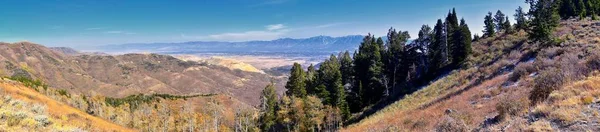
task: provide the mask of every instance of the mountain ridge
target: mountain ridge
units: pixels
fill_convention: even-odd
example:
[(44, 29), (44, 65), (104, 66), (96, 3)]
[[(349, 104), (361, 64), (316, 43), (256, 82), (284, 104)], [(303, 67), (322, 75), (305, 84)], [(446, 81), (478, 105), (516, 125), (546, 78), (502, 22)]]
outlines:
[(263, 40), (251, 41), (233, 42), (211, 41), (192, 41), (176, 43), (131, 43), (125, 44), (107, 45), (96, 47), (96, 50), (100, 50), (101, 52), (118, 53), (145, 52), (175, 54), (180, 53), (212, 52), (222, 52), (226, 53), (241, 52), (319, 52), (325, 52), (329, 53), (347, 50), (352, 50), (356, 49), (362, 40), (363, 36), (361, 35), (351, 35), (338, 37), (322, 36), (295, 39), (293, 38), (283, 38), (272, 40)]

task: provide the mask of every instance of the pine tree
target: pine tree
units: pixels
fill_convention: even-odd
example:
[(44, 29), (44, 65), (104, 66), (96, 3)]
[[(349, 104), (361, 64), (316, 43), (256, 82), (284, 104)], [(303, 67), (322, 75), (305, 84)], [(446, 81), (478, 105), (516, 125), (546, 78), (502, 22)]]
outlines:
[(326, 104), (332, 104), (332, 100), (330, 96), (331, 96), (330, 92), (328, 91), (326, 86), (324, 85), (326, 84), (320, 84), (315, 87), (316, 94), (323, 102), (321, 103)]
[(384, 56), (382, 61), (384, 62), (386, 75), (388, 82), (386, 91), (386, 95), (390, 93), (390, 89), (392, 90), (397, 87), (398, 84), (403, 83), (407, 75), (406, 66), (403, 62), (404, 62), (405, 54), (404, 47), (406, 43), (410, 37), (409, 33), (405, 31), (403, 33), (402, 31), (398, 32), (394, 29), (390, 28), (387, 35), (388, 40), (387, 41), (387, 51), (385, 52), (386, 56)]
[(352, 84), (353, 76), (353, 70), (352, 65), (353, 61), (348, 51), (345, 51), (342, 55), (337, 58), (340, 58), (340, 70), (342, 74), (342, 84), (346, 86)]
[(305, 76), (305, 72), (302, 68), (300, 64), (296, 63), (294, 63), (292, 68), (291, 71), (290, 76), (286, 85), (285, 86), (286, 90), (287, 88), (286, 94), (287, 96), (296, 97), (305, 97), (307, 93), (306, 90), (306, 86), (305, 82), (306, 78)]
[(433, 41), (428, 47), (429, 51), (428, 55), (430, 59), (429, 60), (429, 68), (428, 68), (431, 75), (435, 75), (439, 73), (438, 70), (444, 66), (446, 62), (445, 55), (447, 48), (446, 48), (444, 32), (443, 28), (444, 26), (440, 18), (438, 21), (435, 26), (433, 32), (434, 32)]
[(260, 127), (262, 131), (273, 131), (273, 129), (277, 121), (275, 120), (277, 119), (276, 115), (277, 99), (277, 95), (275, 90), (275, 86), (271, 83), (272, 84), (267, 85), (261, 94), (261, 103), (260, 107), (261, 113), (259, 120), (260, 124)]
[(515, 24), (515, 29), (518, 30), (527, 30), (528, 24), (527, 26), (527, 21), (525, 12), (523, 11), (522, 7), (519, 6), (515, 11), (516, 13), (514, 15), (516, 23)]
[(485, 16), (484, 21), (485, 26), (484, 27), (483, 34), (484, 32), (484, 37), (491, 37), (495, 35), (496, 24), (494, 23), (494, 19), (492, 17), (492, 12), (488, 12), (488, 15)]
[(512, 33), (513, 31), (512, 24), (510, 23), (509, 18), (510, 17), (506, 16), (506, 21), (503, 23), (503, 27), (506, 33)]
[(460, 31), (456, 31), (457, 37), (460, 40), (455, 49), (456, 52), (452, 54), (454, 54), (455, 58), (456, 62), (455, 60), (454, 66), (461, 66), (466, 61), (468, 56), (472, 53), (471, 44), (472, 41), (471, 34), (470, 30), (464, 19), (461, 19), (460, 27)]
[(494, 17), (494, 21), (496, 25), (496, 31), (506, 30), (506, 27), (504, 27), (505, 25), (504, 26), (505, 21), (506, 21), (508, 20), (504, 18), (506, 17), (504, 13), (503, 13), (499, 10), (498, 10), (495, 15)]
[(414, 41), (416, 45), (414, 49), (415, 52), (419, 52), (413, 57), (416, 57), (415, 62), (417, 66), (417, 74), (414, 78), (419, 78), (424, 77), (424, 75), (428, 73), (429, 63), (428, 57), (430, 49), (429, 48), (433, 40), (433, 32), (430, 26), (426, 25), (422, 25), (422, 26), (418, 34), (418, 38)]
[(433, 41), (433, 32), (430, 26), (428, 25), (422, 25), (422, 26), (418, 34), (418, 38), (415, 40), (418, 46), (419, 50), (424, 53), (427, 54), (428, 52), (428, 48), (427, 48), (429, 44)]
[(578, 9), (576, 13), (579, 17), (581, 19), (585, 18), (587, 15), (586, 5), (584, 1), (585, 0), (577, 0), (577, 3), (576, 8)]
[(477, 34), (476, 33), (473, 37), (473, 40), (472, 41), (474, 42), (479, 40), (480, 38), (481, 37)]
[(315, 67), (311, 63), (307, 69), (306, 74), (306, 79), (305, 83), (306, 87), (306, 91), (308, 95), (317, 95), (316, 87), (318, 86), (317, 73)]
[(561, 1), (557, 1), (560, 6), (559, 13), (560, 17), (564, 19), (567, 19), (571, 17), (576, 15), (577, 9), (575, 3), (573, 3), (573, 0), (559, 0)]
[(382, 70), (383, 65), (382, 61), (381, 56), (382, 41), (380, 42), (381, 44), (377, 43), (374, 37), (370, 34), (363, 39), (358, 51), (354, 56), (354, 68), (356, 80), (355, 83), (359, 83), (360, 81), (361, 86), (356, 86), (353, 88), (362, 88), (361, 98), (363, 102), (362, 104), (370, 104), (378, 100), (383, 91), (380, 90), (385, 86), (381, 83), (382, 77)]
[(446, 25), (444, 25), (445, 31), (444, 29), (444, 34), (446, 41), (445, 41), (448, 49), (447, 50), (446, 56), (448, 61), (452, 62), (454, 57), (453, 58), (451, 53), (454, 52), (452, 48), (449, 47), (454, 47), (455, 44), (458, 43), (458, 38), (454, 38), (456, 37), (453, 35), (456, 30), (459, 30), (459, 24), (456, 12), (454, 8), (453, 8), (451, 13), (449, 13), (444, 24)]
[(329, 59), (323, 62), (320, 68), (319, 69), (319, 73), (324, 85), (329, 93), (331, 94), (329, 95), (331, 100), (330, 105), (339, 108), (346, 117), (350, 114), (347, 102), (346, 101), (346, 92), (343, 85), (342, 84), (342, 76), (340, 70), (340, 65), (338, 62), (338, 60), (335, 55), (331, 55)]
[(532, 19), (531, 24), (532, 29), (529, 32), (529, 37), (531, 41), (537, 42), (541, 42), (545, 44), (544, 46), (548, 46), (549, 42), (552, 40), (552, 34), (554, 30), (558, 25), (559, 21), (559, 17), (557, 11), (555, 3), (553, 3), (553, 0), (526, 0), (530, 5), (530, 9), (529, 14)]

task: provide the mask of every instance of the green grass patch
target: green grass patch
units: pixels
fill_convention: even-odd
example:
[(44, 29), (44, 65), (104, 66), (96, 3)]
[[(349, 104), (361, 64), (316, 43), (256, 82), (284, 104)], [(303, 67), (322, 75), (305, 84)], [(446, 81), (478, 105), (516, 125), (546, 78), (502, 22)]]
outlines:
[(191, 98), (203, 96), (203, 97), (212, 96), (217, 95), (215, 94), (208, 94), (188, 95), (180, 95), (160, 94), (155, 94), (147, 95), (141, 94), (138, 94), (134, 95), (130, 95), (126, 97), (122, 98), (117, 98), (105, 97), (105, 103), (110, 106), (115, 107), (117, 107), (124, 104), (129, 104), (131, 109), (135, 109), (141, 104), (146, 103), (146, 104), (154, 102), (160, 102), (160, 98), (165, 99), (173, 100), (182, 99), (186, 100), (189, 98)]
[(12, 77), (8, 77), (8, 79), (16, 81), (21, 82), (24, 86), (32, 88), (37, 91), (39, 92), (39, 89), (37, 88), (42, 88), (47, 91), (48, 85), (39, 80), (36, 79), (34, 80), (31, 79), (23, 76), (14, 76)]

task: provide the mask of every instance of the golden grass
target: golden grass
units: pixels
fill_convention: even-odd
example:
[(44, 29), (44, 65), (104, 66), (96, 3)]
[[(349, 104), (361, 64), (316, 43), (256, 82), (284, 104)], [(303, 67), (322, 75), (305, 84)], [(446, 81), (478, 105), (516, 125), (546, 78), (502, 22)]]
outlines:
[(60, 119), (59, 121), (53, 124), (56, 128), (61, 128), (67, 126), (72, 126), (80, 128), (89, 129), (95, 131), (134, 131), (134, 130), (120, 126), (97, 117), (88, 114), (75, 108), (54, 100), (30, 88), (24, 86), (17, 83), (11, 83), (4, 81), (0, 81), (0, 87), (4, 94), (11, 96), (16, 99), (18, 99), (28, 103), (37, 104), (44, 104), (47, 108), (48, 114), (54, 118)]
[(550, 123), (551, 122), (549, 122), (545, 120), (539, 120), (541, 121), (537, 121), (533, 123), (532, 122), (532, 126), (531, 124), (527, 129), (528, 132), (549, 132), (554, 131)]
[[(595, 75), (587, 78), (567, 85), (563, 88), (552, 92), (548, 101), (535, 107), (534, 114), (542, 115), (546, 115), (549, 120), (555, 121), (560, 124), (565, 126), (578, 122), (576, 121), (585, 120), (587, 117), (582, 113), (588, 109), (586, 105), (593, 103), (600, 93), (600, 75)], [(599, 114), (596, 112), (591, 115), (596, 116)]]

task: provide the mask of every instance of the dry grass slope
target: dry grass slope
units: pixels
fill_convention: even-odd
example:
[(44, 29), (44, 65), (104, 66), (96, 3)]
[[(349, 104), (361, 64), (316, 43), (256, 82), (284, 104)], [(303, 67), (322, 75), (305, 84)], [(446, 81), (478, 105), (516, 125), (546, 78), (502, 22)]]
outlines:
[[(456, 70), (416, 92), (388, 106), (375, 114), (345, 128), (341, 131), (424, 131), (447, 130), (488, 131), (555, 131), (559, 130), (570, 131), (599, 131), (599, 99), (600, 77), (596, 75), (580, 81), (581, 76), (588, 72), (584, 66), (585, 60), (590, 54), (598, 51), (600, 47), (600, 41), (596, 41), (600, 36), (600, 22), (587, 20), (580, 21), (571, 20), (562, 22), (555, 35), (565, 41), (558, 46), (549, 48), (542, 48), (527, 42), (526, 33), (520, 32), (513, 34), (507, 34), (501, 33), (494, 37), (488, 37), (473, 43), (473, 54), (470, 58), (471, 68)], [(547, 71), (558, 68), (562, 73), (560, 77), (564, 77), (565, 87), (551, 92), (549, 97), (536, 107), (530, 107), (529, 93), (541, 79), (536, 79), (539, 75), (538, 71)], [(591, 61), (592, 66), (597, 61)]]
[(7, 80), (0, 80), (0, 93), (4, 99), (1, 103), (0, 112), (3, 118), (0, 120), (4, 119), (4, 115), (20, 115), (10, 119), (11, 116), (7, 116), (7, 126), (0, 127), (0, 130), (13, 131), (48, 131), (52, 130), (63, 131), (90, 130), (88, 131), (117, 131), (122, 132), (134, 130), (123, 127), (97, 117), (91, 115), (72, 107), (52, 99), (29, 88), (18, 83)]

